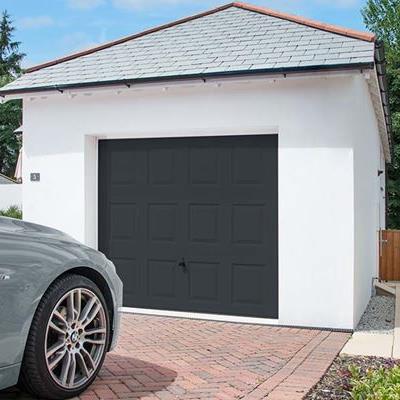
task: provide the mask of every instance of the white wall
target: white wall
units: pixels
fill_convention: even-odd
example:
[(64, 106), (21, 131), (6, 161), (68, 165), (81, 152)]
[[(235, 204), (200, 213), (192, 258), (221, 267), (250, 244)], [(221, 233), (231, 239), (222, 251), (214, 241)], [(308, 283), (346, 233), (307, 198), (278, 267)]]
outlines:
[(385, 171), (385, 165), (380, 138), (377, 133), (378, 128), (375, 116), (371, 111), (372, 107), (366, 81), (361, 80), (356, 82), (355, 90), (358, 94), (357, 99), (353, 105), (353, 112), (355, 117), (359, 122), (353, 129), (354, 143), (354, 180), (355, 190), (354, 194), (355, 212), (355, 229), (354, 233), (355, 247), (354, 282), (354, 324), (357, 325), (367, 305), (371, 295), (373, 278), (378, 277), (379, 255), (379, 230), (385, 228), (385, 174), (378, 175), (379, 170)]
[[(213, 84), (195, 85), (191, 87), (172, 87), (165, 91), (160, 88), (103, 93), (93, 93), (89, 96), (79, 95), (73, 98), (59, 94), (45, 98), (24, 101), (24, 199), (24, 218), (61, 229), (92, 246), (96, 246), (97, 228), (97, 191), (96, 138), (157, 137), (261, 132), (272, 133), (278, 126), (279, 134), (279, 292), (280, 324), (343, 328), (353, 328), (355, 317), (353, 310), (355, 239), (354, 234), (355, 208), (354, 185), (355, 131), (365, 124), (363, 115), (353, 112), (354, 102), (371, 114), (368, 96), (359, 99), (361, 85), (366, 84), (361, 74), (349, 76), (307, 79), (303, 78), (247, 83), (223, 83), (221, 87)], [(27, 178), (30, 172), (41, 172), (41, 183), (30, 183)]]
[(0, 210), (6, 209), (12, 206), (17, 206), (22, 208), (22, 184), (14, 184), (0, 184)]

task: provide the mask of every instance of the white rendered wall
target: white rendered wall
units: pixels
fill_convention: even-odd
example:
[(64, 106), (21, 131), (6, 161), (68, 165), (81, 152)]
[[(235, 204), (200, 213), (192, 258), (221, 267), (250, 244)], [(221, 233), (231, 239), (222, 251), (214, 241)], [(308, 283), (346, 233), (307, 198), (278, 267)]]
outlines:
[(17, 206), (22, 209), (22, 184), (14, 184), (0, 184), (0, 211), (8, 208), (11, 206)]
[(377, 122), (375, 116), (371, 111), (373, 107), (370, 98), (366, 81), (361, 80), (356, 83), (355, 88), (358, 94), (357, 99), (353, 105), (353, 112), (355, 117), (360, 123), (354, 127), (354, 180), (355, 190), (354, 194), (355, 212), (355, 230), (354, 234), (355, 242), (354, 287), (354, 324), (357, 325), (367, 305), (371, 295), (373, 278), (378, 277), (379, 255), (379, 230), (385, 228), (385, 173), (378, 175), (378, 170), (385, 171), (385, 165), (380, 138), (377, 132)]
[[(96, 138), (157, 137), (261, 132), (270, 133), (279, 130), (279, 318), (276, 322), (282, 324), (351, 329), (354, 325), (354, 259), (355, 255), (354, 212), (354, 158), (355, 132), (361, 125), (365, 126), (364, 116), (353, 112), (353, 106), (356, 101), (370, 113), (368, 95), (360, 99), (360, 88), (365, 82), (361, 74), (352, 76), (307, 79), (303, 78), (241, 84), (223, 83), (221, 87), (209, 84), (188, 87), (154, 88), (138, 91), (124, 90), (119, 94), (114, 91), (70, 98), (66, 95), (57, 94), (44, 99), (24, 100), (24, 182), (24, 215), (26, 219), (58, 228), (93, 247), (97, 246), (97, 189)], [(30, 172), (41, 172), (41, 183), (28, 182)], [(366, 296), (364, 284), (360, 289), (360, 297)]]

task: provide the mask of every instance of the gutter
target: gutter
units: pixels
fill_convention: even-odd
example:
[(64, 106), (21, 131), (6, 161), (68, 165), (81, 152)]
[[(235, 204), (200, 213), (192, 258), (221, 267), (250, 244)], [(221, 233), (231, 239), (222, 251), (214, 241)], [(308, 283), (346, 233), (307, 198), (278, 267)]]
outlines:
[(391, 117), (389, 97), (389, 91), (387, 82), (386, 69), (386, 63), (384, 43), (381, 41), (377, 41), (375, 45), (375, 60), (379, 86), (384, 113), (391, 155), (393, 160), (394, 155), (392, 126)]
[(177, 82), (190, 79), (199, 79), (205, 81), (213, 78), (236, 77), (254, 76), (266, 74), (273, 75), (282, 75), (309, 72), (325, 72), (340, 71), (374, 69), (375, 66), (373, 62), (368, 62), (364, 63), (344, 64), (327, 65), (307, 66), (283, 68), (275, 68), (252, 70), (229, 71), (208, 73), (178, 75), (164, 76), (158, 77), (103, 81), (56, 85), (40, 86), (32, 88), (23, 88), (4, 90), (0, 90), (0, 97), (4, 98), (9, 95), (13, 95), (34, 93), (46, 91), (57, 91), (62, 93), (66, 90), (73, 89), (80, 89), (123, 85), (130, 87), (136, 84), (149, 83)]

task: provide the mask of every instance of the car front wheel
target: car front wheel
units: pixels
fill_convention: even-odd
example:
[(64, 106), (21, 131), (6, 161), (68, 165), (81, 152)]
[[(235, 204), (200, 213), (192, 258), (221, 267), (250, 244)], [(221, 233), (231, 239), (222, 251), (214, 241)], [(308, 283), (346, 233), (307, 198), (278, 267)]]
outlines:
[(37, 397), (51, 399), (65, 399), (75, 397), (84, 391), (94, 380), (103, 363), (108, 346), (110, 326), (109, 315), (104, 298), (100, 290), (91, 280), (79, 275), (67, 275), (54, 283), (48, 290), (43, 297), (34, 316), (27, 342), (22, 365), (20, 381), (26, 390)]

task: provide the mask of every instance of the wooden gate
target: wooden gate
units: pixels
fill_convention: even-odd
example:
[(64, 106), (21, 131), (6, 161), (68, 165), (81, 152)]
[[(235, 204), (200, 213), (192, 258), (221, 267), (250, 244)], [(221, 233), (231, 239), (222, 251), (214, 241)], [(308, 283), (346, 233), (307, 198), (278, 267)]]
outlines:
[(400, 230), (381, 230), (380, 249), (380, 264), (379, 279), (387, 281), (400, 281)]

